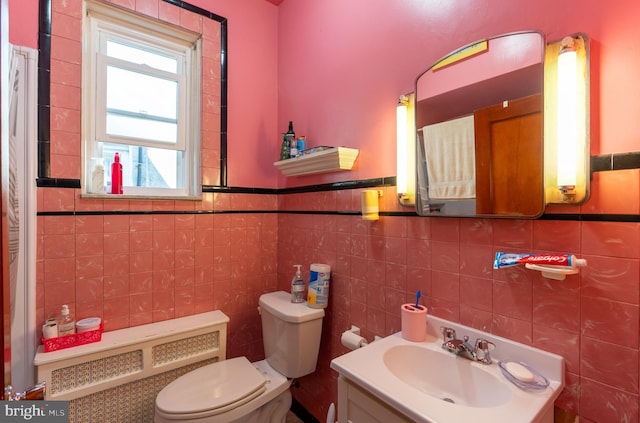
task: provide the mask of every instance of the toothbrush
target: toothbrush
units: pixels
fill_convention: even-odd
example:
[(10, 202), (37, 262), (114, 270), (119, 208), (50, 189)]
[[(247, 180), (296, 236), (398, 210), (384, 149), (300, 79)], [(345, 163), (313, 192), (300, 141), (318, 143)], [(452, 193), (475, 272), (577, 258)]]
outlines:
[(419, 305), (418, 302), (421, 296), (421, 292), (419, 289), (416, 294), (416, 296), (415, 309), (417, 310), (419, 309)]

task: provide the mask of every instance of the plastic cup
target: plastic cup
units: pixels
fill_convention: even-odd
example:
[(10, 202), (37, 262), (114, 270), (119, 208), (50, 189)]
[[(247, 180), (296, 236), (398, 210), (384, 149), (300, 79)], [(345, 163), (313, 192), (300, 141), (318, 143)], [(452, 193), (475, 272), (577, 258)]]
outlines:
[(401, 325), (402, 337), (408, 341), (421, 342), (426, 340), (427, 326), (427, 307), (419, 304), (417, 308), (414, 304), (403, 304), (401, 307)]

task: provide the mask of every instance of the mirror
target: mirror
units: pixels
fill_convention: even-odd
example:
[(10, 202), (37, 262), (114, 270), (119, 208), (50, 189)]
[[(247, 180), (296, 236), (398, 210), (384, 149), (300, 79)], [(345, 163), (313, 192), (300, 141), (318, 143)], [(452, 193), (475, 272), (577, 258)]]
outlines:
[(501, 35), (470, 44), (449, 54), (418, 76), (415, 89), (416, 97), (415, 104), (417, 179), (416, 207), (418, 215), (431, 216), (481, 216), (527, 218), (537, 217), (544, 211), (543, 144), (543, 94), (545, 38), (540, 32), (527, 31)]

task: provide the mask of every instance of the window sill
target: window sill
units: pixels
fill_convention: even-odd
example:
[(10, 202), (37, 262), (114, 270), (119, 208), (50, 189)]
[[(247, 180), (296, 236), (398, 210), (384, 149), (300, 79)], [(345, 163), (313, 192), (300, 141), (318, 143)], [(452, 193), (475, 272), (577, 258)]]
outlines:
[(134, 194), (92, 194), (84, 193), (79, 196), (83, 199), (94, 200), (144, 200), (153, 201), (158, 200), (193, 201), (201, 201), (203, 196), (169, 196), (171, 195), (163, 196), (146, 195)]

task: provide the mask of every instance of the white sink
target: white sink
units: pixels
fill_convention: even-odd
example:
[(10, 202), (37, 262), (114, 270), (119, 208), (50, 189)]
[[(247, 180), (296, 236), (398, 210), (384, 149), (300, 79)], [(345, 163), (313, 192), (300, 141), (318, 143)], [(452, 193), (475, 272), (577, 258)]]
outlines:
[(474, 407), (494, 407), (503, 405), (511, 399), (512, 395), (503, 379), (496, 376), (494, 372), (487, 371), (486, 365), (477, 363), (466, 362), (452, 354), (444, 354), (440, 352), (414, 345), (398, 345), (390, 348), (383, 354), (383, 361), (388, 370), (395, 376), (411, 387), (436, 398), (455, 404)]
[[(342, 378), (371, 394), (381, 402), (391, 407), (409, 419), (418, 422), (443, 423), (463, 421), (492, 423), (504, 421), (553, 422), (553, 404), (564, 386), (564, 359), (560, 356), (429, 315), (428, 319), (428, 336), (425, 342), (412, 342), (403, 339), (399, 332), (332, 360), (330, 367), (338, 372)], [(454, 328), (459, 338), (467, 334), (472, 342), (479, 337), (489, 340), (496, 346), (492, 353), (493, 364), (486, 365), (460, 357), (442, 349), (442, 336), (439, 329), (443, 326)], [(522, 390), (505, 378), (497, 364), (498, 360), (512, 360), (526, 363), (549, 381), (549, 386), (544, 390), (533, 392)], [(342, 403), (341, 397), (338, 405), (339, 411)]]

